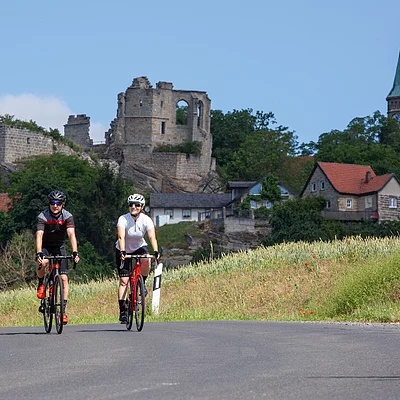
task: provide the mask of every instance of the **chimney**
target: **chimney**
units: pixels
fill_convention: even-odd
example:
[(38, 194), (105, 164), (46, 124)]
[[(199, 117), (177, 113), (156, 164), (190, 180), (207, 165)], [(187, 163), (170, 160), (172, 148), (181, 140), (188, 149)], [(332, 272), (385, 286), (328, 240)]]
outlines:
[(366, 173), (365, 179), (365, 183), (369, 183), (369, 182), (371, 179), (371, 173), (372, 172), (368, 171)]

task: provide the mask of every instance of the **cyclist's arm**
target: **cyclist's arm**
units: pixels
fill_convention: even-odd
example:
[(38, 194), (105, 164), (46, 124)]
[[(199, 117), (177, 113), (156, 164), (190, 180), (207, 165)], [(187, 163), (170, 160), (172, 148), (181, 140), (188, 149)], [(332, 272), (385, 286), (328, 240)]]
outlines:
[(153, 251), (158, 252), (158, 243), (156, 237), (155, 228), (153, 227), (154, 228), (150, 228), (147, 232), (151, 245), (153, 249)]
[(70, 228), (72, 227), (68, 228), (67, 229), (67, 234), (71, 244), (72, 250), (73, 252), (77, 252), (78, 250), (77, 241), (75, 232), (75, 228)]
[(118, 225), (117, 227), (118, 241), (118, 245), (119, 249), (121, 252), (126, 251), (126, 246), (125, 248), (126, 243), (125, 242), (125, 230), (126, 232), (125, 226), (122, 226)]
[(43, 240), (44, 231), (42, 230), (37, 230), (36, 233), (35, 237), (36, 245), (36, 252), (38, 253), (42, 252), (42, 248)]

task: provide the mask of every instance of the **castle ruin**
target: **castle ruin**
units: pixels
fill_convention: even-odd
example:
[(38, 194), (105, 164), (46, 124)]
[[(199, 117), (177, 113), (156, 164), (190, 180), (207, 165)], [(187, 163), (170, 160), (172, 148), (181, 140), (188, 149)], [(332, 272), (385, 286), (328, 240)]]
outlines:
[[(140, 185), (157, 192), (180, 191), (196, 192), (206, 190), (207, 184), (215, 173), (215, 159), (211, 158), (212, 146), (212, 137), (210, 131), (210, 110), (211, 102), (206, 93), (202, 91), (174, 90), (171, 82), (158, 82), (154, 89), (146, 76), (133, 79), (132, 85), (123, 92), (118, 94), (118, 102), (117, 115), (105, 136), (106, 142), (106, 155), (120, 162), (122, 175), (126, 178), (134, 178)], [(188, 155), (176, 152), (158, 152), (157, 147), (166, 145), (177, 146), (187, 142), (198, 142), (200, 147), (200, 155)]]
[(90, 117), (88, 117), (84, 114), (80, 114), (78, 115), (71, 115), (69, 116), (67, 124), (64, 125), (64, 134), (65, 138), (73, 141), (79, 145), (85, 150), (91, 149), (93, 145), (93, 141), (90, 137), (89, 133), (90, 125)]
[[(134, 79), (131, 86), (118, 95), (117, 115), (110, 125), (110, 129), (105, 134), (105, 144), (94, 145), (89, 133), (91, 119), (86, 114), (70, 115), (64, 127), (64, 137), (80, 145), (85, 152), (92, 150), (98, 152), (100, 158), (118, 163), (120, 172), (123, 177), (132, 181), (136, 188), (151, 192), (214, 192), (219, 190), (215, 159), (211, 157), (212, 149), (212, 136), (210, 130), (210, 113), (211, 102), (205, 91), (174, 90), (171, 82), (158, 82), (154, 89), (146, 76)], [(2, 126), (0, 130), (0, 162), (5, 163), (14, 163), (17, 159), (42, 154), (51, 154), (60, 150), (60, 146), (48, 137), (22, 129)], [(198, 153), (184, 153), (176, 146), (194, 142), (198, 147)]]

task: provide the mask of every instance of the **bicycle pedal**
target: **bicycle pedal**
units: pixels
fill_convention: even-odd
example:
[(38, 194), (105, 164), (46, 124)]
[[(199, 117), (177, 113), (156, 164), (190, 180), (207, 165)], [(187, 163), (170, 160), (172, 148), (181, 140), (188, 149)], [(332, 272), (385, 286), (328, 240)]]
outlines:
[(38, 309), (38, 312), (43, 313), (44, 313), (44, 306), (42, 305), (40, 305)]

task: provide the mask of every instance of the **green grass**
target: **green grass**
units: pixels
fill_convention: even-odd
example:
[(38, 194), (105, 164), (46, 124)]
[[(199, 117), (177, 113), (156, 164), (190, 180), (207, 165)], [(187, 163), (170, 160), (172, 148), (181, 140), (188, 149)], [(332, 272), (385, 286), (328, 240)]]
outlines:
[[(147, 321), (230, 320), (339, 321), (400, 322), (400, 238), (366, 239), (356, 237), (334, 242), (295, 243), (285, 244), (231, 254), (209, 262), (198, 263), (163, 272), (161, 294), (160, 313), (152, 316), (151, 307), (151, 292), (149, 295)], [(114, 278), (84, 284), (70, 283), (70, 297), (67, 310), (71, 324), (102, 323), (117, 322), (118, 307), (117, 300), (118, 279)], [(33, 286), (0, 293), (0, 326), (29, 326), (42, 324), (42, 317), (37, 311), (39, 303)]]
[(194, 237), (201, 236), (201, 231), (199, 230), (197, 222), (182, 222), (177, 224), (168, 224), (156, 229), (157, 239), (161, 247), (165, 247), (170, 248), (172, 247), (185, 249), (188, 248), (188, 244), (185, 238), (185, 234), (188, 234)]

